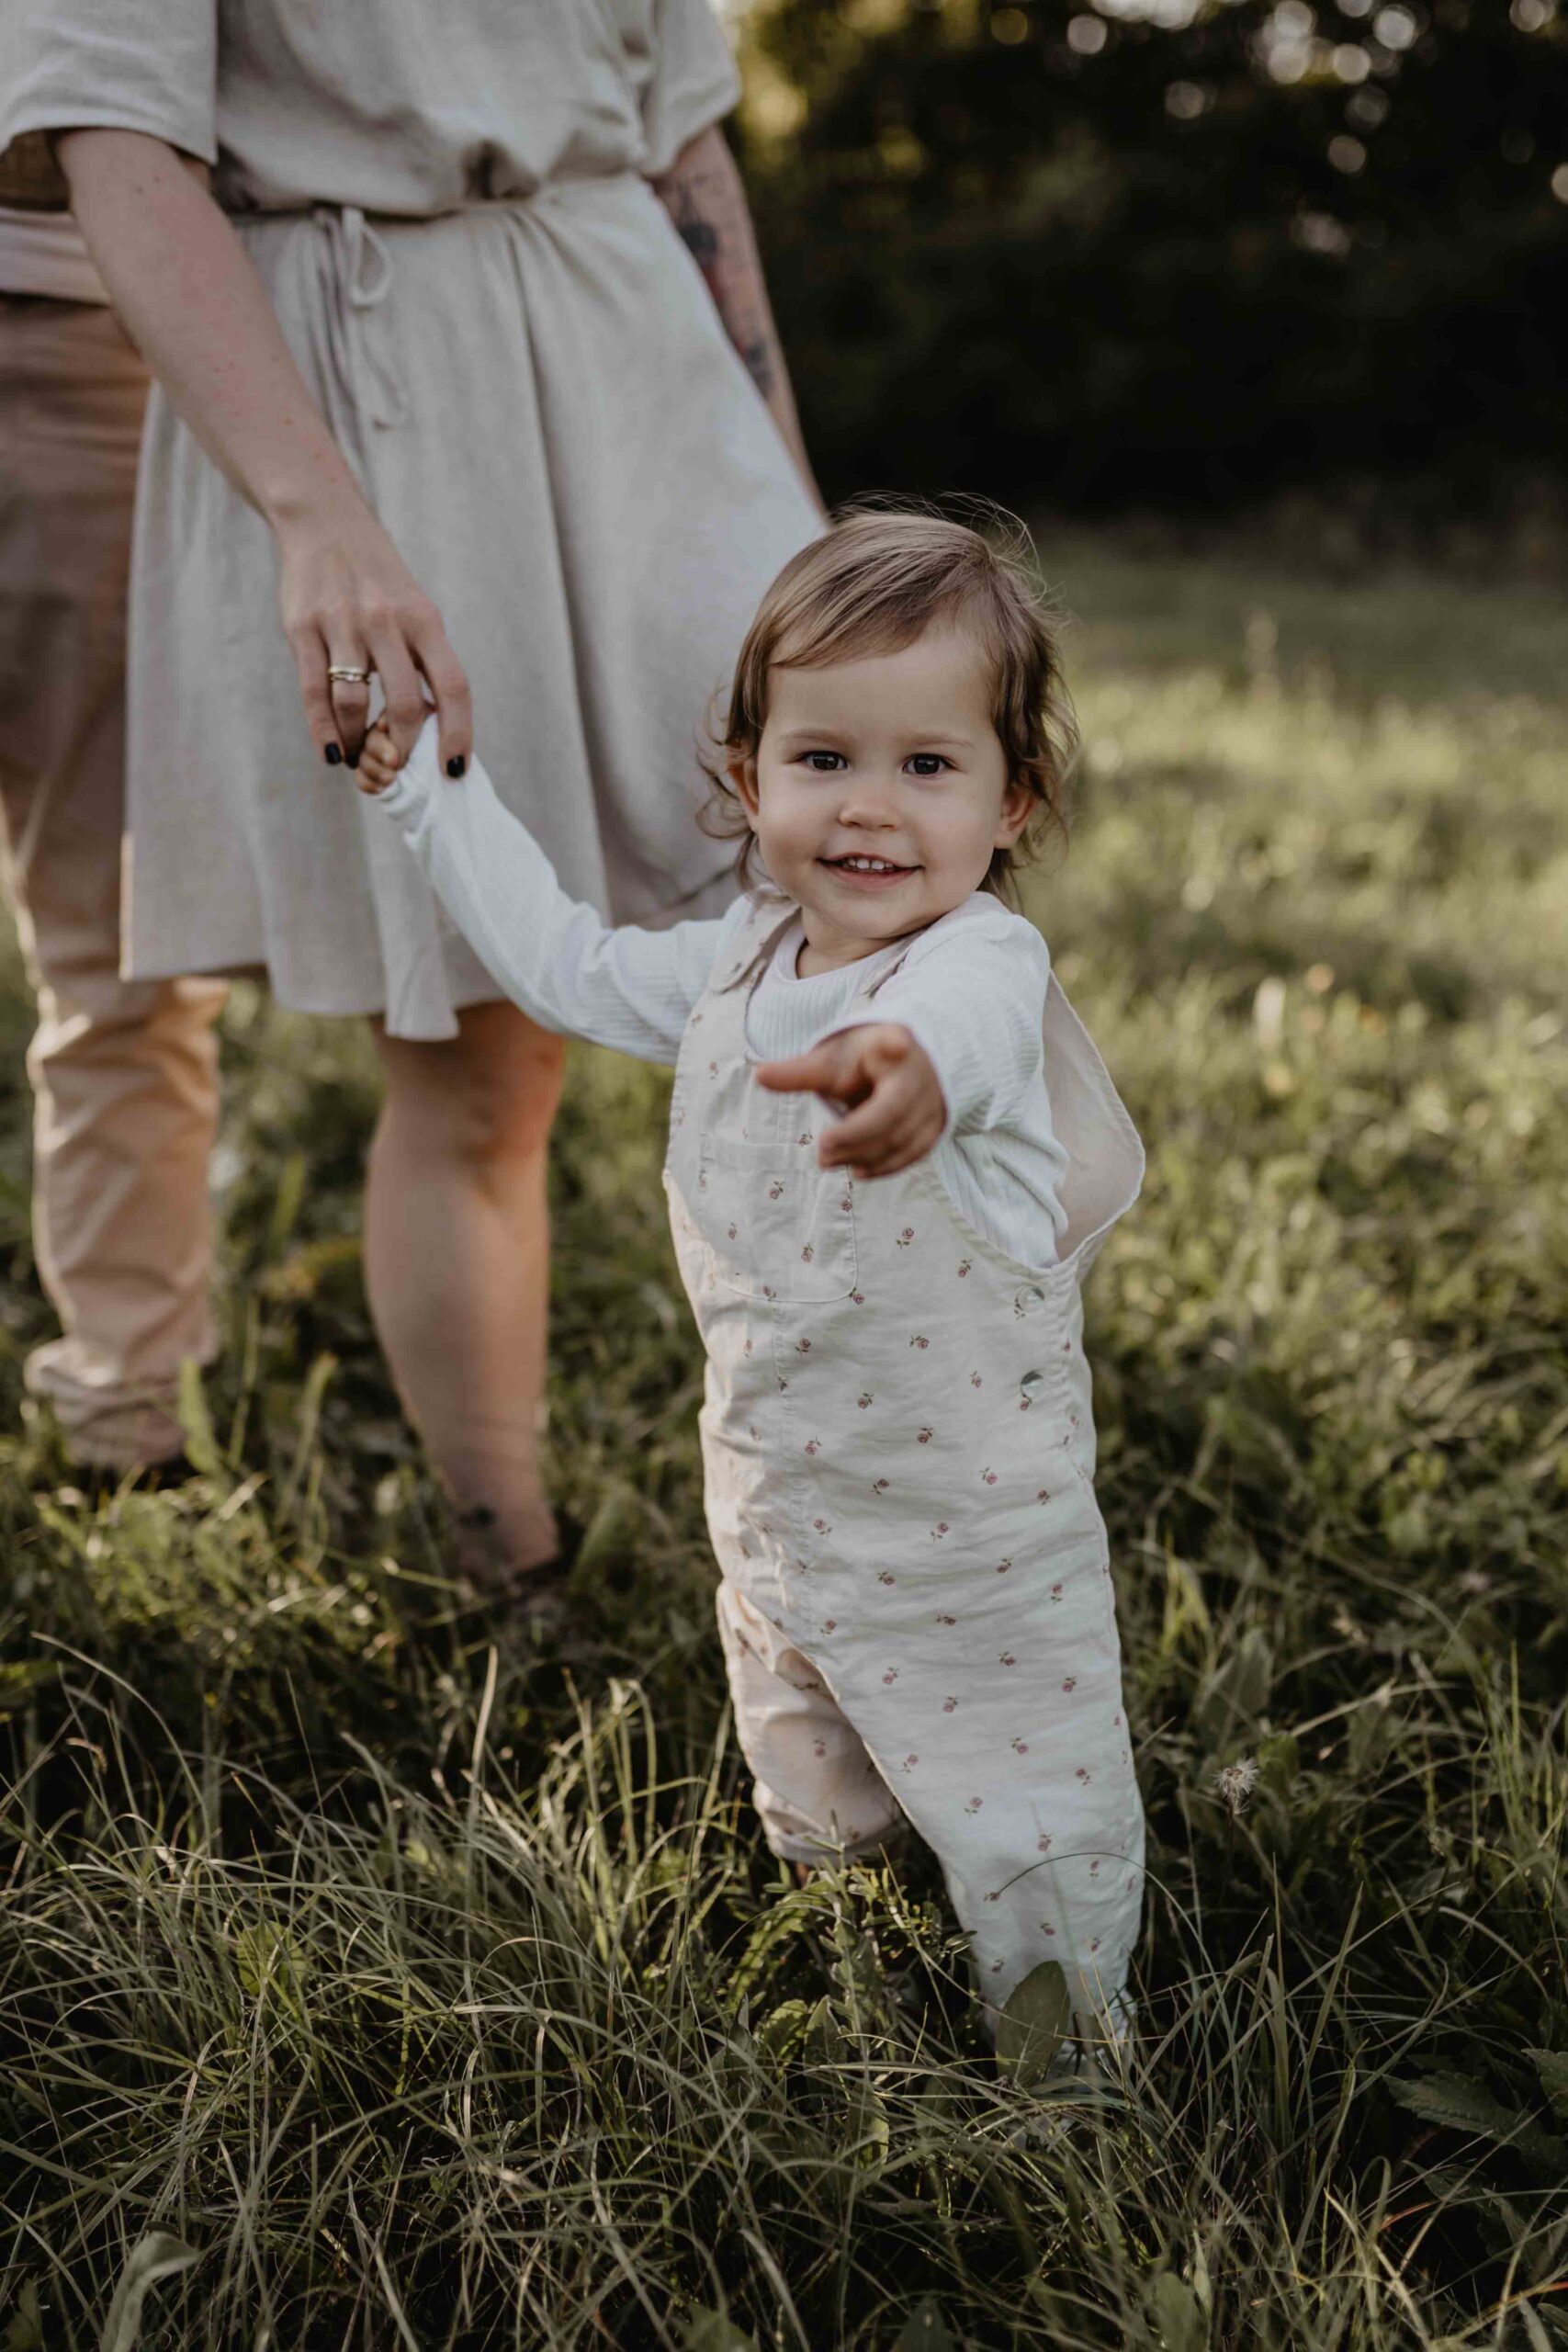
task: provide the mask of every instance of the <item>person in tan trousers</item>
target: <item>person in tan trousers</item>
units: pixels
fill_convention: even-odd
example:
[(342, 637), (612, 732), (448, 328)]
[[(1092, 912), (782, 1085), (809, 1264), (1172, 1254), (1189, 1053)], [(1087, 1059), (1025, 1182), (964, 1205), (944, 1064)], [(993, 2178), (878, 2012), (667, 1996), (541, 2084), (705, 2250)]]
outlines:
[(181, 1362), (211, 1354), (207, 1163), (219, 1104), (213, 1023), (226, 992), (214, 979), (122, 980), (119, 970), (127, 580), (146, 371), (123, 335), (73, 224), (56, 209), (62, 190), (41, 141), (20, 141), (7, 154), (0, 185), (0, 786), (9, 889), (39, 1012), (28, 1066), (35, 1094), (34, 1233), (39, 1271), (62, 1328), (27, 1363), (28, 1388), (51, 1404), (74, 1458), (118, 1472), (168, 1461), (183, 1444), (176, 1408)]

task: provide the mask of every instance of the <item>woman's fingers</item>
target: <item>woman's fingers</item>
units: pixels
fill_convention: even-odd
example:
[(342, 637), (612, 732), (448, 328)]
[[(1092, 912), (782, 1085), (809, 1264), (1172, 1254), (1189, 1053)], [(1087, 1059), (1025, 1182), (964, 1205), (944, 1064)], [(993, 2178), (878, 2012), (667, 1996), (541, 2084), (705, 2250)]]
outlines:
[(381, 712), (378, 716), (398, 749), (398, 761), (407, 760), (425, 718), (425, 699), (419, 687), (419, 673), (395, 621), (384, 621), (371, 628), (371, 662), (381, 684)]
[(468, 684), (445, 633), (437, 609), (417, 585), (377, 517), (358, 503), (279, 530), (279, 611), (299, 670), (301, 690), (310, 724), (324, 756), (335, 753), (357, 764), (373, 702), (369, 684), (328, 677), (329, 667), (374, 672), (379, 678), (385, 716), (401, 758), (406, 758), (426, 719), (428, 699), (439, 711), (441, 756), (449, 772), (461, 773), (472, 752)]
[(325, 641), (316, 628), (301, 628), (290, 634), (289, 642), (296, 662), (306, 719), (318, 749), (328, 764), (340, 765), (344, 755), (341, 737), (332, 701), (327, 675), (328, 655)]
[(465, 774), (472, 751), (472, 717), (470, 694), (466, 673), (448, 640), (438, 616), (434, 614), (414, 631), (412, 640), (413, 654), (437, 711), (440, 763), (447, 775), (457, 778)]
[(471, 712), (468, 680), (437, 620), (417, 626), (393, 617), (371, 631), (368, 650), (346, 650), (311, 632), (299, 662), (301, 688), (308, 717), (327, 757), (329, 744), (339, 751), (351, 767), (358, 767), (368, 729), (371, 695), (369, 684), (331, 677), (330, 668), (361, 669), (379, 678), (383, 699), (382, 717), (395, 745), (400, 763), (406, 759), (431, 712), (422, 678), (428, 681), (440, 719), (440, 755), (448, 775), (463, 775), (471, 751)]
[[(333, 678), (329, 671), (328, 680), (332, 709), (341, 742), (350, 767), (357, 766), (369, 718), (370, 684)], [(357, 631), (333, 629), (327, 635), (330, 666), (373, 672), (376, 665)]]

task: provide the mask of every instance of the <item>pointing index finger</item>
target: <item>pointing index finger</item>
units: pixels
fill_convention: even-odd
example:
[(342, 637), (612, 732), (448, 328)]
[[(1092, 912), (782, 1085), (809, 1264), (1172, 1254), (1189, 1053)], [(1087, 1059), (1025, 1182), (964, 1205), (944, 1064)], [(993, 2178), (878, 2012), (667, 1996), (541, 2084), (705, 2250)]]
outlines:
[(791, 1057), (760, 1065), (756, 1073), (760, 1083), (774, 1091), (822, 1091), (829, 1089), (839, 1074), (839, 1061), (829, 1044), (823, 1044)]

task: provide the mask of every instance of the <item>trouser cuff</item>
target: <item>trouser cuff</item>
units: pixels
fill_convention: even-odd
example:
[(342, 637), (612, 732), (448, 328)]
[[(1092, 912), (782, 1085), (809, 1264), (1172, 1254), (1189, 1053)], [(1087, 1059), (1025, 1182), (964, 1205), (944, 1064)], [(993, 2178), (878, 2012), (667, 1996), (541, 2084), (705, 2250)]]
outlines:
[(127, 1393), (87, 1388), (62, 1374), (52, 1357), (59, 1341), (34, 1351), (25, 1369), (27, 1391), (49, 1405), (71, 1458), (86, 1465), (129, 1473), (170, 1460), (184, 1449), (186, 1433), (177, 1414), (177, 1385), (141, 1383)]
[(771, 1830), (764, 1823), (764, 1837), (771, 1852), (782, 1859), (813, 1867), (829, 1867), (838, 1862), (900, 1858), (908, 1849), (912, 1833), (907, 1821), (891, 1824), (886, 1830), (846, 1842), (786, 1835)]

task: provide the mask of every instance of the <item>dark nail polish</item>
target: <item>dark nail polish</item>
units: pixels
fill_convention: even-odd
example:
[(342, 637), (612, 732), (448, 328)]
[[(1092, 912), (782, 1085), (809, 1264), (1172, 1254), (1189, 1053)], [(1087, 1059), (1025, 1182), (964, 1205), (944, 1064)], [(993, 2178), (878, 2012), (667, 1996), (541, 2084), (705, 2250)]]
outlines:
[(455, 780), (460, 779), (466, 772), (467, 762), (465, 757), (458, 755), (448, 760), (446, 763), (446, 774)]
[(324, 747), (324, 758), (327, 764), (334, 767), (342, 763), (343, 754), (339, 746), (334, 743), (330, 743)]
[(357, 770), (360, 763), (360, 755), (357, 751), (347, 754), (346, 763), (351, 770)]

